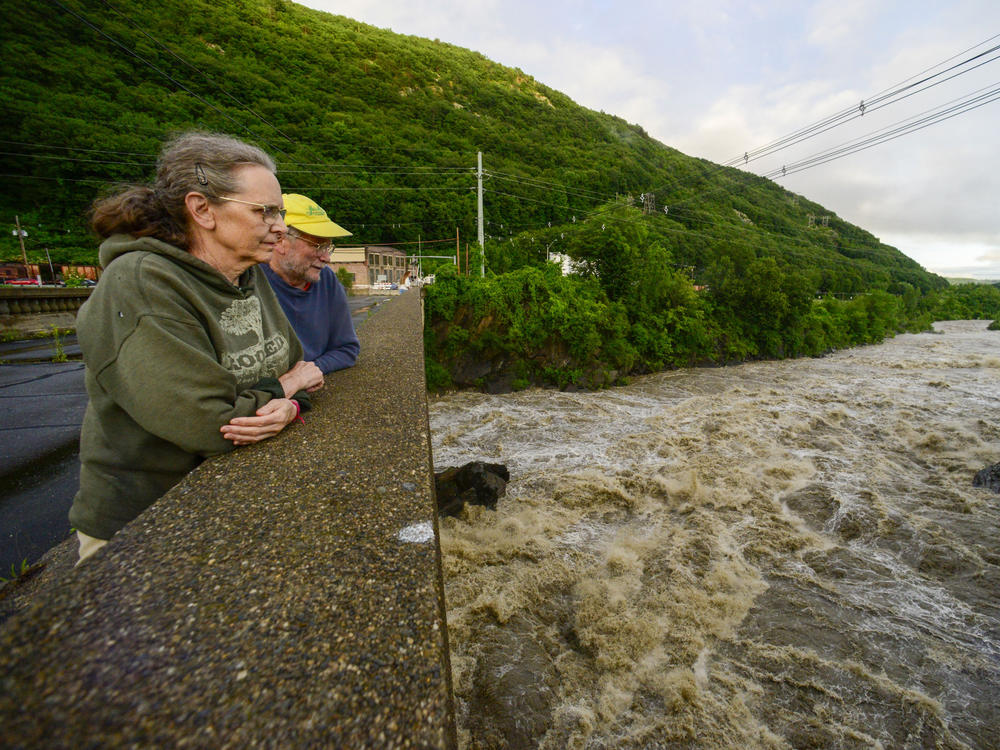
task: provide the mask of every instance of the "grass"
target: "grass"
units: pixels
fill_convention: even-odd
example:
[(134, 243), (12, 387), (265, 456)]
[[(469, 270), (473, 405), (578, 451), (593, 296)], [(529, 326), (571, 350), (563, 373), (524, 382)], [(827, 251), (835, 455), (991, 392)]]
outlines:
[(75, 328), (59, 328), (51, 325), (50, 329), (30, 332), (25, 332), (14, 329), (9, 329), (0, 331), (0, 343), (7, 343), (15, 341), (23, 341), (49, 338), (54, 335), (53, 331), (57, 332), (57, 334), (64, 337), (71, 334), (75, 333)]
[[(22, 332), (15, 329), (11, 329), (0, 331), (0, 343), (8, 343), (18, 341), (28, 341), (44, 339), (52, 339), (54, 351), (51, 361), (59, 363), (69, 362), (69, 358), (64, 349), (63, 338), (76, 332), (72, 327), (62, 328), (53, 325), (47, 330), (31, 332)], [(9, 364), (8, 360), (0, 358), (0, 365)]]
[(65, 362), (69, 360), (65, 352), (59, 330), (55, 325), (51, 329), (54, 342), (54, 354), (52, 358), (52, 362)]
[(16, 564), (12, 563), (10, 567), (11, 574), (10, 578), (0, 577), (0, 584), (4, 584), (15, 580), (28, 571), (30, 567), (26, 558), (22, 560), (19, 569)]

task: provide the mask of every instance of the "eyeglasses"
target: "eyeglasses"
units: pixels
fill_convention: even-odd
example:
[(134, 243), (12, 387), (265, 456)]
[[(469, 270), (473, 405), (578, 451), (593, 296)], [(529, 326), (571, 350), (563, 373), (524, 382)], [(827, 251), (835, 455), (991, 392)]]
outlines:
[(262, 209), (262, 217), (265, 223), (271, 224), (276, 223), (279, 219), (283, 220), (287, 210), (276, 205), (271, 205), (263, 204), (222, 196), (218, 196), (219, 200), (239, 203), (256, 207)]
[(290, 232), (287, 236), (299, 239), (314, 247), (316, 254), (323, 255), (331, 253), (334, 249), (334, 243), (330, 240), (323, 242), (316, 242), (307, 238), (300, 234)]

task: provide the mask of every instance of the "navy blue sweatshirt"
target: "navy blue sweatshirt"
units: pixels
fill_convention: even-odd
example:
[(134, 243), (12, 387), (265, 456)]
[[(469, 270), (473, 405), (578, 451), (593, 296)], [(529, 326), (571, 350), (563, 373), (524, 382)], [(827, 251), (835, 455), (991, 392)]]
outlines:
[(344, 288), (329, 267), (324, 267), (317, 282), (303, 290), (288, 284), (266, 264), (260, 264), (284, 312), (304, 347), (304, 360), (314, 362), (324, 374), (354, 365), (360, 350), (360, 344), (354, 329)]

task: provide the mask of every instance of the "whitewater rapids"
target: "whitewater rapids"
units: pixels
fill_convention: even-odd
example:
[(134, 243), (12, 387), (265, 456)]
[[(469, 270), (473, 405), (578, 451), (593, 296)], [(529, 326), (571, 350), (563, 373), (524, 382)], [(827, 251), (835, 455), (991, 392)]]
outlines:
[(430, 404), (435, 468), (478, 459), (508, 464), (512, 481), (494, 513), (475, 507), (441, 523), (448, 625), (461, 746), (468, 748), (992, 748), (1000, 733), (1000, 497), (970, 484), (976, 471), (1000, 460), (1000, 335), (978, 320), (936, 323), (936, 330), (816, 358), (675, 371), (636, 378), (627, 386), (590, 394), (535, 390), (503, 395), (455, 392)]

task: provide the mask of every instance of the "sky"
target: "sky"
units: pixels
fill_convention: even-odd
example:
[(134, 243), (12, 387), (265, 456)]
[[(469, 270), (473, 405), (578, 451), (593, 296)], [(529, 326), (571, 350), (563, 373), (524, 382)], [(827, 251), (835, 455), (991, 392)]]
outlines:
[[(1000, 2), (996, 0), (821, 0), (813, 2), (786, 0), (611, 1), (527, 0), (304, 0), (303, 4), (403, 34), (425, 37), (472, 49), (505, 66), (517, 68), (582, 105), (641, 125), (652, 137), (687, 154), (723, 164), (838, 113), (858, 110), (827, 132), (739, 166), (761, 175), (958, 102), (978, 91), (985, 93), (1000, 86), (1000, 50), (942, 75), (942, 71), (1000, 44)], [(945, 276), (1000, 279), (1000, 98), (945, 121), (854, 154), (775, 179), (781, 186), (808, 198), (893, 245), (931, 271)], [(936, 74), (925, 91), (918, 85), (860, 115), (861, 102)]]

